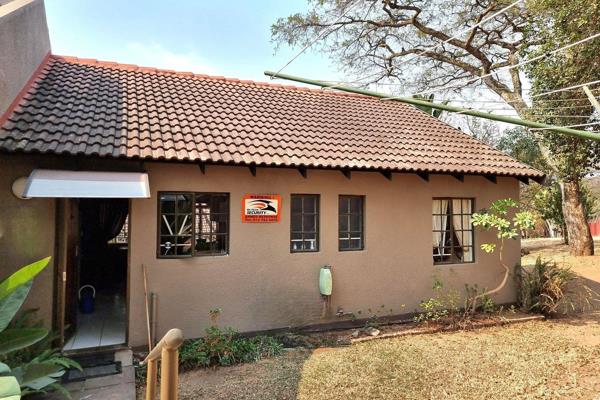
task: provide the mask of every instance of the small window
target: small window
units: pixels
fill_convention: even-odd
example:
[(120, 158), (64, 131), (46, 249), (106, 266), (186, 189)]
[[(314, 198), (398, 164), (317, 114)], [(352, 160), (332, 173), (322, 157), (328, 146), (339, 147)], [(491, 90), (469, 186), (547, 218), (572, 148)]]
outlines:
[(339, 251), (364, 250), (364, 196), (339, 196)]
[(474, 261), (474, 251), (473, 247), (474, 239), (472, 223), (473, 203), (472, 199), (441, 198), (443, 199), (434, 199), (432, 212), (433, 222), (433, 258), (434, 264), (445, 264), (468, 263)]
[(291, 229), (290, 246), (291, 252), (317, 252), (319, 249), (319, 196), (317, 195), (297, 194), (299, 195), (291, 195)]
[(220, 193), (159, 193), (159, 246), (158, 253), (159, 257), (186, 257), (208, 255), (223, 255), (228, 254), (229, 234), (229, 195)]

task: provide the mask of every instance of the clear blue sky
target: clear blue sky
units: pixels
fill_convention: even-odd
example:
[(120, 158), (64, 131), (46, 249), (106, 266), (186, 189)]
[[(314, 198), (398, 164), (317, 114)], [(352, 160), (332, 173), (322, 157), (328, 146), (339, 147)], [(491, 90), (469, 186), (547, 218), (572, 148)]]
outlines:
[[(264, 81), (269, 79), (262, 74), (265, 69), (277, 70), (299, 50), (283, 48), (274, 55), (274, 46), (270, 40), (270, 26), (276, 19), (307, 9), (306, 0), (232, 0), (228, 1), (184, 0), (171, 1), (145, 0), (45, 0), (53, 54), (74, 56), (200, 73)], [(326, 57), (315, 52), (307, 51), (284, 71), (313, 78), (335, 80), (343, 77)]]

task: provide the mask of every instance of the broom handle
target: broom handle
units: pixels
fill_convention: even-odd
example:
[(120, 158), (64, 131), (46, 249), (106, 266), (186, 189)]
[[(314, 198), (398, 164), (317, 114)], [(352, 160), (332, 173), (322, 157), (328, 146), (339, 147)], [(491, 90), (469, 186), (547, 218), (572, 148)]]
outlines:
[(149, 352), (152, 351), (152, 344), (150, 324), (150, 318), (148, 298), (147, 279), (147, 271), (146, 267), (143, 263), (142, 265), (143, 273), (144, 287), (144, 291), (145, 307), (147, 327), (148, 343)]

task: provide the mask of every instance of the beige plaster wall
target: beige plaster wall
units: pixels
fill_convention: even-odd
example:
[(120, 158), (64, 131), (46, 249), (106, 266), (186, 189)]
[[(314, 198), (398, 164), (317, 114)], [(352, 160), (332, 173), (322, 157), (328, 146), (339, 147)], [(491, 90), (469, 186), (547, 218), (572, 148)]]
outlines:
[[(55, 249), (55, 199), (36, 199), (22, 200), (14, 196), (11, 189), (13, 181), (19, 177), (28, 176), (36, 164), (34, 160), (20, 157), (0, 156), (0, 279), (4, 279), (19, 268), (30, 263), (48, 256), (54, 256)], [(51, 326), (52, 322), (55, 258), (35, 280), (27, 300), (22, 309), (39, 308), (38, 316), (43, 319), (46, 326)]]
[[(485, 254), (478, 248), (481, 243), (493, 240), (493, 233), (476, 233), (476, 263), (434, 267), (431, 252), (431, 197), (443, 196), (476, 198), (476, 209), (489, 205), (494, 199), (508, 197), (518, 198), (519, 186), (516, 179), (500, 177), (496, 185), (482, 177), (465, 177), (464, 184), (449, 176), (432, 176), (429, 183), (412, 174), (394, 174), (392, 182), (377, 173), (353, 173), (350, 181), (339, 172), (310, 170), (306, 180), (295, 170), (259, 168), (256, 178), (245, 167), (208, 166), (204, 176), (196, 165), (145, 164), (149, 172), (152, 199), (133, 199), (131, 214), (130, 293), (130, 345), (144, 345), (146, 335), (141, 264), (147, 265), (150, 290), (158, 294), (158, 334), (162, 335), (170, 328), (181, 327), (187, 337), (198, 337), (209, 324), (208, 310), (217, 307), (223, 309), (219, 322), (244, 331), (260, 330), (324, 322), (317, 280), (319, 268), (326, 264), (333, 265), (332, 311), (341, 306), (347, 312), (375, 309), (383, 305), (397, 314), (414, 311), (421, 300), (430, 296), (433, 276), (437, 275), (449, 286), (462, 290), (465, 283), (477, 284), (481, 287), (494, 287), (502, 278), (503, 272), (494, 255)], [(157, 213), (157, 191), (229, 192), (231, 204), (230, 252), (228, 256), (179, 259), (156, 259)], [(289, 206), (291, 193), (313, 193), (321, 195), (320, 248), (319, 253), (289, 253)], [(338, 219), (337, 204), (339, 194), (366, 195), (365, 221), (366, 245), (364, 251), (339, 252), (337, 239)], [(247, 193), (275, 193), (283, 196), (283, 213), (279, 224), (242, 224), (240, 214), (242, 196)], [(507, 248), (509, 265), (519, 262), (519, 243), (515, 240)], [(498, 302), (515, 301), (514, 287), (511, 281), (506, 289), (494, 299)]]
[(8, 2), (0, 0), (0, 116), (4, 113), (45, 57), (50, 51), (50, 42), (43, 0), (15, 0)]

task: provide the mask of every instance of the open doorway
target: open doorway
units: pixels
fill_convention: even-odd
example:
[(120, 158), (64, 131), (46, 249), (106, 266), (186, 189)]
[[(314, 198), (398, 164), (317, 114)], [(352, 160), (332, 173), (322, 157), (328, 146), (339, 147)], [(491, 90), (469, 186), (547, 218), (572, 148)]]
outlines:
[(71, 317), (67, 319), (71, 325), (69, 330), (71, 335), (66, 342), (63, 349), (69, 351), (96, 348), (124, 344), (126, 340), (127, 308), (126, 304), (128, 253), (129, 240), (128, 223), (129, 199), (80, 199), (77, 203), (77, 228), (78, 232), (76, 258), (70, 278), (73, 290), (67, 290), (65, 307), (70, 310)]

